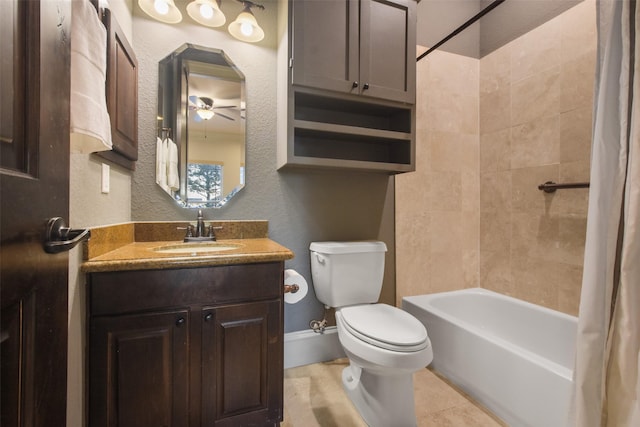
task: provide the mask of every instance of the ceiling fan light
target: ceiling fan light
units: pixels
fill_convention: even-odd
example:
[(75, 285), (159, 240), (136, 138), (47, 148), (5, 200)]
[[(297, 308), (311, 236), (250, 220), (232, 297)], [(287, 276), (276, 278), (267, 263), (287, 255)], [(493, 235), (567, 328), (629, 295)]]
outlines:
[(139, 7), (149, 16), (161, 22), (171, 24), (179, 23), (182, 19), (182, 15), (178, 8), (175, 5), (174, 0), (138, 0)]
[(214, 117), (215, 113), (213, 110), (209, 109), (201, 108), (197, 108), (196, 113), (204, 120), (209, 120)]
[(226, 18), (224, 14), (220, 9), (218, 2), (215, 0), (195, 0), (187, 5), (187, 12), (193, 20), (202, 25), (210, 27), (218, 27), (224, 25), (226, 22)]
[(239, 40), (247, 42), (256, 42), (261, 41), (264, 37), (264, 31), (258, 24), (256, 19), (249, 7), (245, 7), (236, 19), (236, 20), (229, 25), (228, 30), (231, 35)]

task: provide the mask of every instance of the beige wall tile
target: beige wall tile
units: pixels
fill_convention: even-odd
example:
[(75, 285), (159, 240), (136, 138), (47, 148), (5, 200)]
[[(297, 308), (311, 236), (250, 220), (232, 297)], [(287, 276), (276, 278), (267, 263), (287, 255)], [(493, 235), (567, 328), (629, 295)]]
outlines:
[(559, 163), (560, 157), (560, 130), (559, 125), (560, 121), (559, 116), (552, 116), (548, 117), (544, 117), (511, 128), (511, 168), (514, 169), (518, 168), (529, 167)]
[(571, 61), (564, 62), (561, 67), (560, 78), (561, 83), (560, 112), (564, 112), (573, 110), (577, 108), (593, 106), (594, 92), (595, 52), (594, 50)]
[(480, 217), (480, 229), (479, 236), (480, 242), (479, 246), (481, 251), (502, 252), (508, 252), (510, 249), (510, 243), (512, 238), (511, 233), (511, 213), (508, 211), (498, 211), (496, 212), (491, 211), (487, 212), (481, 212)]
[(479, 142), (477, 134), (466, 134), (458, 132), (451, 132), (433, 131), (429, 133), (428, 139), (431, 151), (430, 168), (433, 171), (453, 171), (460, 172), (465, 171), (472, 172), (477, 169), (478, 162)]
[(501, 48), (496, 50), (480, 59), (480, 65), (479, 88), (480, 94), (485, 94), (493, 92), (504, 87), (508, 87), (511, 81), (511, 52), (512, 42)]
[(430, 208), (434, 211), (460, 211), (462, 206), (461, 195), (461, 174), (458, 172), (436, 172), (429, 173), (430, 185)]
[(431, 284), (430, 288), (431, 292), (442, 292), (452, 290), (465, 289), (465, 276), (463, 262), (462, 252), (453, 252), (431, 253), (430, 266)]
[(590, 161), (591, 155), (592, 123), (592, 115), (593, 107), (590, 105), (560, 114), (560, 162), (586, 161)]
[(430, 62), (429, 85), (431, 89), (435, 88), (449, 94), (458, 94), (467, 96), (472, 95), (477, 98), (478, 94), (479, 64), (476, 59), (442, 51), (434, 51), (427, 58)]
[(461, 207), (463, 212), (473, 212), (477, 214), (480, 208), (480, 184), (478, 178), (478, 171), (473, 171), (471, 172), (461, 172), (461, 201), (462, 205)]
[(480, 274), (479, 270), (480, 258), (480, 254), (479, 250), (463, 250), (462, 254), (463, 272), (463, 284), (465, 288), (480, 287)]
[(560, 111), (560, 66), (551, 69), (534, 75), (512, 84), (511, 99), (511, 125), (516, 125), (530, 122), (539, 118), (557, 115)]
[(480, 281), (481, 287), (508, 295), (516, 296), (515, 287), (512, 283), (511, 274), (511, 256), (509, 251), (494, 252), (492, 251), (482, 250), (480, 254)]
[(510, 171), (503, 171), (499, 172), (494, 172), (484, 173), (480, 175), (480, 208), (481, 212), (502, 212), (511, 210), (512, 196), (511, 197), (512, 176)]
[(511, 51), (511, 79), (512, 83), (516, 83), (524, 79), (541, 73), (559, 65), (561, 60), (561, 22), (557, 18), (552, 20), (534, 29), (512, 42)]
[(511, 166), (511, 129), (507, 128), (495, 132), (487, 133), (483, 133), (480, 137), (480, 169), (481, 173), (488, 172), (493, 172), (509, 170)]
[(545, 197), (546, 193), (538, 189), (538, 185), (550, 181), (558, 182), (559, 172), (559, 166), (557, 165), (549, 165), (517, 169), (511, 170), (511, 206), (514, 212), (525, 212), (544, 213), (546, 209), (546, 201)]
[(596, 0), (585, 0), (580, 3), (559, 17), (562, 23), (561, 47), (562, 51), (562, 57), (564, 61), (570, 61), (589, 52), (595, 52), (597, 44), (596, 17)]
[(462, 223), (462, 214), (458, 211), (433, 211), (430, 216), (431, 223), (430, 227), (433, 231), (431, 243), (431, 253), (460, 253), (462, 249), (462, 234), (463, 230)]
[(480, 130), (483, 134), (497, 131), (509, 127), (511, 122), (511, 85), (505, 85), (495, 91), (481, 94), (480, 99)]

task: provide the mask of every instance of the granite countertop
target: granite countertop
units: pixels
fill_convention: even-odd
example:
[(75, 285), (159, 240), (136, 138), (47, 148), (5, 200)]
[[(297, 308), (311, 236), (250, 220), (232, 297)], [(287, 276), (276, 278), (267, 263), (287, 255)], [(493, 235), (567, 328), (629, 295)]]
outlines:
[(84, 261), (81, 267), (85, 273), (117, 271), (198, 267), (281, 261), (293, 258), (294, 254), (288, 249), (268, 238), (266, 221), (214, 221), (212, 225), (223, 228), (215, 234), (219, 237), (215, 244), (220, 245), (238, 246), (231, 249), (214, 252), (199, 252), (195, 249), (184, 254), (164, 253), (153, 250), (160, 247), (183, 244), (182, 239), (184, 231), (179, 230), (190, 223), (186, 222), (153, 222), (120, 224), (111, 226), (92, 228), (92, 237), (84, 246)]

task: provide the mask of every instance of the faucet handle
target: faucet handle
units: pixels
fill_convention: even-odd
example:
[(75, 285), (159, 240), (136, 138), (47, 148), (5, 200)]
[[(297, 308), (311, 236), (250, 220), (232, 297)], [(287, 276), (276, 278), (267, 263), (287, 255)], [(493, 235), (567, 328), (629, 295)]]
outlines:
[(176, 227), (177, 230), (186, 230), (186, 234), (185, 237), (193, 237), (194, 226), (191, 224), (189, 224), (185, 227)]

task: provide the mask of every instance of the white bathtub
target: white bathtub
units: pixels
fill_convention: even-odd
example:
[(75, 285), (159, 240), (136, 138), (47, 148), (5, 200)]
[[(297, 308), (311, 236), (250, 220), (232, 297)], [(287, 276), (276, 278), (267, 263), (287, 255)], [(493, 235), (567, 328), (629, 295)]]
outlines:
[(434, 358), (431, 366), (511, 426), (544, 427), (566, 427), (570, 402), (576, 338), (577, 318), (572, 316), (480, 288), (464, 290), (408, 297), (403, 298), (403, 308), (424, 323), (432, 343)]

